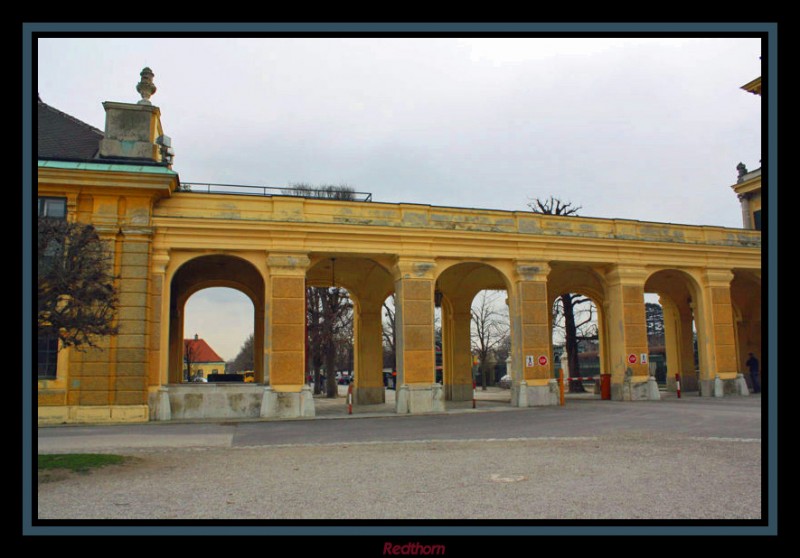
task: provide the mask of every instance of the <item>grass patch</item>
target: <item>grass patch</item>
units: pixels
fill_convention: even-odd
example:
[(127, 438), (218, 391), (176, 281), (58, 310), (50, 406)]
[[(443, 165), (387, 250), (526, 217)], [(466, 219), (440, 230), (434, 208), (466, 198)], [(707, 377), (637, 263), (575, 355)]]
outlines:
[(86, 472), (92, 469), (110, 465), (123, 463), (126, 459), (124, 456), (111, 454), (38, 454), (38, 470), (44, 470), (63, 469), (75, 472)]

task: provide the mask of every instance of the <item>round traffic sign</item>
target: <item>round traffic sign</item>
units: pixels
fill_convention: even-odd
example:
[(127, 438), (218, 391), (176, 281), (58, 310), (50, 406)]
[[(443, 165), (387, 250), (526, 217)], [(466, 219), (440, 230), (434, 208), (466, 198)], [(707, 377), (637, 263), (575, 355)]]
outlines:
[(635, 354), (630, 354), (628, 357), (628, 362), (631, 364), (636, 364), (637, 360), (637, 358)]
[(539, 357), (538, 361), (539, 365), (543, 366), (547, 365), (548, 361), (547, 357), (544, 355), (543, 355)]

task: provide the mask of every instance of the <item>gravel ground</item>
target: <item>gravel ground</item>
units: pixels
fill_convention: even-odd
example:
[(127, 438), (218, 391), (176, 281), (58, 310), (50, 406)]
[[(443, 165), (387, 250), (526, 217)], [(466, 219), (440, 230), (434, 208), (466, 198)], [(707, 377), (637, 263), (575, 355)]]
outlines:
[(39, 476), (37, 502), (39, 519), (480, 519), (757, 519), (761, 517), (761, 444), (759, 440), (706, 438), (629, 431), (611, 436), (506, 440), (474, 440), (423, 442), (381, 442), (247, 447), (155, 448), (115, 451), (133, 457), (126, 465), (106, 467), (87, 474), (48, 474)]

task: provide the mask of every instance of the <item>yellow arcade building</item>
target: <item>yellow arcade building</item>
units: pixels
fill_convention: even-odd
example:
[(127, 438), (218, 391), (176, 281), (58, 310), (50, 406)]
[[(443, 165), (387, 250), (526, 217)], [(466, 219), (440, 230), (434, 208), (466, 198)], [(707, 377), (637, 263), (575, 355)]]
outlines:
[[(39, 339), (38, 424), (164, 420), (207, 417), (314, 417), (314, 397), (305, 382), (305, 286), (330, 286), (335, 261), (335, 283), (349, 291), (354, 302), (354, 404), (384, 403), (381, 306), (388, 295), (396, 294), (397, 414), (444, 411), (450, 401), (472, 399), (470, 304), (482, 289), (506, 290), (511, 328), (511, 405), (522, 407), (559, 404), (552, 355), (551, 309), (557, 295), (578, 292), (592, 299), (598, 309), (600, 371), (611, 376), (611, 399), (625, 401), (660, 398), (658, 387), (641, 355), (648, 353), (644, 293), (657, 293), (663, 306), (668, 375), (680, 374), (704, 396), (717, 397), (749, 393), (742, 373), (750, 351), (761, 359), (761, 231), (708, 226), (690, 226), (621, 219), (605, 219), (369, 201), (344, 201), (236, 191), (182, 184), (173, 168), (171, 143), (161, 128), (160, 110), (145, 97), (137, 103), (105, 102), (105, 130), (98, 130), (40, 101), (38, 105), (38, 195), (40, 215), (92, 224), (113, 249), (119, 296), (119, 334), (102, 340), (101, 350), (58, 350), (57, 341)], [(187, 382), (183, 373), (183, 312), (188, 298), (201, 289), (219, 286), (240, 290), (254, 306), (254, 383), (214, 385)], [(441, 305), (443, 382), (435, 382), (434, 305)], [(142, 71), (142, 82), (152, 81), (152, 71)], [(695, 367), (694, 328), (699, 362)]]

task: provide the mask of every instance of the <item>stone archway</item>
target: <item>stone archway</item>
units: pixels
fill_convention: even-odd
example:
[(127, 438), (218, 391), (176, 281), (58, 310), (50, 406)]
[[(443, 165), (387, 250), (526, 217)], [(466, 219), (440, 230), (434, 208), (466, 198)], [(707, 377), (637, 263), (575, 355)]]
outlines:
[(733, 269), (734, 278), (731, 283), (731, 300), (734, 311), (734, 328), (736, 344), (737, 368), (744, 376), (752, 391), (753, 386), (750, 374), (746, 363), (751, 352), (759, 362), (759, 373), (758, 378), (762, 388), (766, 370), (763, 360), (761, 336), (762, 322), (761, 281), (760, 273), (749, 270), (743, 270)]
[(505, 291), (508, 302), (510, 288), (510, 282), (501, 270), (489, 264), (481, 262), (454, 263), (440, 271), (435, 284), (436, 299), (441, 306), (442, 334), (442, 376), (445, 400), (462, 401), (472, 399), (473, 393), (471, 335), (471, 311), (473, 300), (479, 292), (486, 290)]
[[(565, 295), (579, 295), (589, 299), (596, 313), (595, 319), (597, 326), (597, 357), (599, 361), (599, 374), (610, 373), (608, 339), (605, 307), (607, 303), (606, 283), (602, 276), (601, 271), (585, 264), (574, 262), (551, 262), (551, 270), (548, 280), (548, 308), (553, 309), (557, 299)], [(575, 362), (577, 355), (570, 355), (570, 359)], [(575, 376), (571, 368), (570, 375)], [(577, 345), (573, 350), (577, 352)]]
[(657, 294), (663, 311), (664, 329), (664, 342), (667, 371), (667, 389), (674, 392), (676, 388), (675, 374), (680, 375), (681, 391), (698, 391), (701, 379), (700, 371), (707, 368), (706, 357), (698, 348), (705, 343), (705, 332), (702, 322), (702, 314), (699, 310), (698, 303), (701, 299), (700, 288), (694, 278), (685, 271), (674, 269), (663, 269), (650, 274), (645, 283), (645, 292)]
[(353, 396), (355, 405), (380, 404), (385, 403), (385, 393), (383, 377), (383, 352), (382, 307), (386, 298), (394, 292), (394, 281), (385, 263), (378, 257), (374, 258), (332, 253), (317, 253), (310, 256), (311, 264), (306, 274), (306, 283), (308, 287), (341, 287), (347, 290), (353, 302), (353, 341), (354, 361)]
[(183, 264), (174, 274), (170, 286), (169, 341), (169, 359), (168, 380), (170, 384), (178, 384), (182, 382), (183, 326), (184, 307), (189, 298), (198, 291), (213, 287), (226, 287), (235, 289), (246, 295), (254, 304), (254, 381), (258, 384), (268, 384), (270, 379), (265, 375), (264, 358), (265, 328), (265, 291), (263, 278), (257, 269), (246, 260), (231, 255), (204, 255), (192, 259)]

